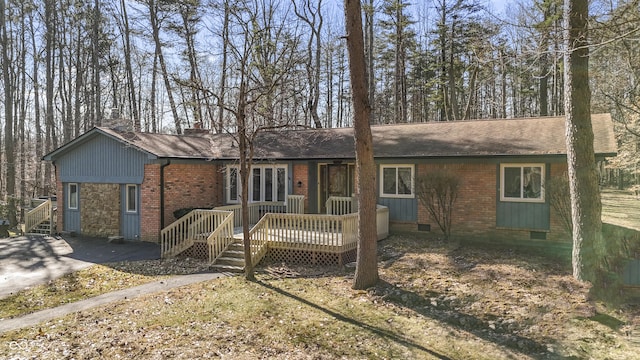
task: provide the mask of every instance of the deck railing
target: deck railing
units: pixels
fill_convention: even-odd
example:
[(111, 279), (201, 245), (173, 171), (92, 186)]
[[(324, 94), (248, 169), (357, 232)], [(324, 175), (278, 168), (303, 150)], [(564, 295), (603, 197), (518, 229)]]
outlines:
[(340, 215), (349, 214), (355, 211), (353, 208), (353, 204), (354, 202), (352, 197), (343, 197), (331, 196), (325, 201), (326, 213), (329, 215)]
[(338, 252), (355, 248), (357, 233), (357, 214), (350, 214), (337, 216), (333, 215), (291, 214), (266, 214), (261, 222), (264, 222), (263, 228), (267, 229), (269, 242), (269, 246), (299, 250)]
[(220, 256), (229, 245), (235, 241), (234, 236), (234, 213), (231, 211), (217, 211), (216, 213), (221, 215), (224, 219), (220, 222), (213, 232), (208, 236), (207, 241), (209, 261), (211, 264)]
[(288, 195), (286, 201), (286, 212), (289, 213), (304, 214), (304, 206), (305, 196), (303, 195)]
[[(263, 215), (267, 213), (284, 213), (287, 209), (286, 203), (282, 202), (256, 202), (252, 203), (249, 203), (249, 224), (257, 224)], [(235, 205), (230, 205), (215, 207), (214, 210), (231, 211), (234, 213), (234, 227), (242, 227), (242, 213), (241, 204), (233, 204)]]
[(196, 241), (205, 241), (208, 237), (224, 219), (228, 213), (223, 211), (197, 209), (190, 212), (173, 223), (161, 231), (161, 255), (163, 258), (176, 255), (190, 247)]
[[(250, 207), (250, 220), (258, 219), (249, 234), (250, 238), (252, 263), (257, 264), (264, 256), (269, 248), (275, 248), (305, 251), (341, 253), (356, 249), (358, 232), (358, 213), (335, 215), (284, 213), (284, 203), (252, 203)], [(206, 239), (210, 262), (214, 262), (233, 241), (234, 227), (242, 226), (242, 220), (235, 219), (240, 213), (240, 205), (232, 205), (217, 208), (213, 210), (194, 210), (162, 231), (161, 240), (162, 257), (176, 255), (190, 247), (194, 242)], [(389, 210), (386, 206), (378, 205), (376, 218), (378, 241), (389, 235)], [(277, 212), (266, 212), (273, 209)]]
[(268, 219), (270, 214), (266, 214), (263, 218), (259, 220), (257, 224), (251, 229), (249, 235), (250, 239), (251, 259), (252, 263), (254, 266), (260, 262), (267, 252), (268, 248), (269, 230), (269, 226)]
[(50, 229), (53, 229), (52, 204), (51, 200), (49, 199), (44, 202), (36, 207), (25, 214), (25, 233), (30, 233), (34, 229), (44, 222), (49, 221), (51, 226), (50, 225)]

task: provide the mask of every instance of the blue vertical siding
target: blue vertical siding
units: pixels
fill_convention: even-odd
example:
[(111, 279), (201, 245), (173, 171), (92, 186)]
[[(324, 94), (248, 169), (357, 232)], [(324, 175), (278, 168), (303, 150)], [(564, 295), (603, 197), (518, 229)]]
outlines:
[(550, 230), (550, 207), (548, 203), (505, 202), (498, 201), (496, 218), (498, 227), (527, 229), (536, 230)]
[(121, 206), (120, 215), (121, 213), (120, 235), (124, 237), (124, 239), (129, 240), (140, 240), (140, 211), (141, 203), (140, 192), (140, 188), (141, 187), (137, 186), (136, 196), (137, 194), (137, 210), (135, 213), (131, 212), (127, 212), (126, 196), (126, 192), (127, 184), (121, 186)]
[[(122, 184), (122, 200), (120, 234), (129, 240), (139, 238), (140, 232), (140, 193), (138, 189), (138, 211), (134, 214), (126, 214), (124, 191), (126, 184), (141, 184), (144, 177), (144, 165), (154, 162), (153, 156), (102, 134), (97, 134), (86, 141), (78, 144), (74, 149), (61, 155), (56, 161), (59, 178), (64, 184), (64, 193), (58, 195), (67, 196), (66, 183), (77, 183), (79, 188), (85, 183), (103, 183)], [(82, 204), (79, 198), (77, 210), (68, 209), (65, 201), (64, 216), (64, 231), (70, 231), (81, 232), (81, 212)]]
[(317, 213), (319, 208), (318, 201), (318, 196), (319, 188), (318, 190), (319, 183), (318, 166), (317, 162), (310, 161), (308, 164), (308, 195), (309, 199), (308, 201), (309, 207), (306, 212), (313, 213)]
[[(82, 204), (79, 194), (80, 194), (80, 189), (82, 185), (78, 183), (78, 204), (77, 209), (68, 209), (68, 200), (66, 197), (63, 202), (64, 204), (63, 231), (81, 233), (81, 217), (80, 212)], [(68, 188), (68, 183), (63, 183), (63, 186), (65, 193), (64, 197)]]
[(152, 162), (148, 155), (134, 148), (106, 136), (96, 136), (90, 141), (80, 144), (76, 149), (61, 156), (55, 163), (59, 170), (60, 181), (67, 182), (117, 183), (133, 183), (138, 184), (142, 183), (144, 172), (144, 165)]
[(381, 205), (387, 206), (389, 209), (389, 221), (406, 222), (417, 222), (417, 206), (418, 202), (416, 198), (389, 198), (379, 197), (377, 203)]
[(624, 268), (623, 273), (623, 282), (625, 285), (636, 286), (640, 286), (640, 259), (633, 259), (628, 262)]

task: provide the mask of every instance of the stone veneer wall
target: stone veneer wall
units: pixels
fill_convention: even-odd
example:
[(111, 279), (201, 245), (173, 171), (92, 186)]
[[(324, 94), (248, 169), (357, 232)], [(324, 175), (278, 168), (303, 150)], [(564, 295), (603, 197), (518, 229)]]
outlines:
[(85, 235), (101, 237), (116, 236), (120, 235), (120, 198), (121, 196), (119, 184), (108, 184), (82, 183), (80, 187), (81, 221), (81, 233)]

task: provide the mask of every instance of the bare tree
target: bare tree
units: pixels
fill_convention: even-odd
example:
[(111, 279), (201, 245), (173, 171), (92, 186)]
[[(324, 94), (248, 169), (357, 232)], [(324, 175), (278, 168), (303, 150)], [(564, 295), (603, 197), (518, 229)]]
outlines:
[[(228, 42), (229, 55), (237, 68), (237, 88), (235, 88), (235, 102), (226, 101), (212, 91), (210, 95), (216, 98), (218, 106), (222, 107), (235, 118), (235, 129), (228, 129), (238, 145), (238, 153), (241, 190), (241, 203), (243, 223), (243, 237), (245, 265), (245, 279), (255, 280), (254, 269), (256, 264), (252, 264), (249, 228), (249, 179), (254, 153), (255, 139), (261, 131), (289, 126), (289, 123), (274, 123), (273, 108), (268, 106), (276, 97), (276, 89), (282, 87), (295, 62), (294, 54), (297, 48), (297, 42), (276, 42), (274, 38), (268, 38), (272, 31), (288, 39), (295, 39), (297, 34), (285, 34), (287, 26), (283, 23), (278, 24), (273, 16), (277, 6), (273, 1), (266, 4), (251, 0), (244, 0), (229, 8), (229, 25), (236, 27), (238, 36)], [(269, 66), (272, 71), (264, 77), (266, 55), (273, 61)], [(270, 49), (259, 49), (263, 44), (269, 44)]]
[(0, 0), (0, 31), (2, 50), (1, 56), (2, 58), (2, 77), (4, 84), (4, 119), (5, 123), (4, 136), (4, 145), (6, 168), (6, 193), (8, 198), (7, 205), (8, 205), (7, 212), (8, 219), (11, 227), (17, 226), (16, 206), (15, 179), (16, 174), (13, 129), (13, 99), (14, 95), (13, 82), (10, 75), (10, 44), (8, 36), (7, 25), (5, 14), (5, 0)]
[(127, 12), (127, 4), (125, 0), (121, 0), (120, 7), (120, 19), (119, 23), (121, 27), (121, 34), (123, 45), (123, 54), (125, 62), (125, 70), (127, 78), (127, 92), (130, 105), (130, 109), (133, 120), (134, 128), (136, 130), (141, 130), (141, 124), (138, 106), (138, 99), (136, 91), (136, 85), (134, 81), (134, 76), (131, 59), (132, 55), (130, 30), (128, 13)]
[(172, 114), (175, 128), (177, 134), (182, 134), (182, 122), (179, 116), (173, 94), (173, 89), (163, 51), (163, 45), (160, 36), (161, 24), (162, 20), (160, 16), (160, 9), (159, 0), (147, 0), (146, 4), (149, 11), (149, 17), (152, 33), (155, 49), (155, 56), (158, 61), (164, 82), (166, 94), (168, 99)]
[[(307, 53), (306, 63), (305, 64), (309, 89), (309, 95), (307, 103), (309, 113), (310, 113), (316, 128), (322, 128), (322, 124), (318, 112), (318, 108), (320, 96), (320, 83), (322, 40), (321, 35), (323, 23), (323, 18), (321, 10), (322, 4), (322, 0), (313, 1), (311, 0), (304, 0), (299, 8), (296, 4), (296, 0), (292, 2), (296, 15), (309, 26), (310, 31), (306, 49)], [(315, 8), (313, 6), (314, 2), (317, 4)]]
[(365, 289), (375, 285), (378, 281), (377, 252), (376, 203), (376, 196), (375, 192), (376, 184), (376, 170), (373, 154), (373, 143), (370, 125), (371, 112), (367, 87), (366, 66), (364, 50), (364, 43), (360, 0), (345, 0), (345, 16), (346, 36), (349, 59), (349, 65), (354, 112), (354, 130), (356, 154), (356, 167), (358, 207), (358, 242), (356, 268), (353, 289)]

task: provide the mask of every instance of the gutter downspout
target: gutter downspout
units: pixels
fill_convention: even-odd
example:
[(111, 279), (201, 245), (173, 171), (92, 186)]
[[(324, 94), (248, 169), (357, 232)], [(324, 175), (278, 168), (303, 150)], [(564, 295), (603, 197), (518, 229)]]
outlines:
[(165, 183), (164, 185), (165, 180), (164, 171), (165, 167), (166, 167), (171, 164), (171, 160), (170, 159), (166, 159), (164, 164), (161, 165), (160, 170), (160, 214), (161, 218), (160, 219), (161, 229), (164, 229), (165, 225), (164, 215), (165, 199)]

